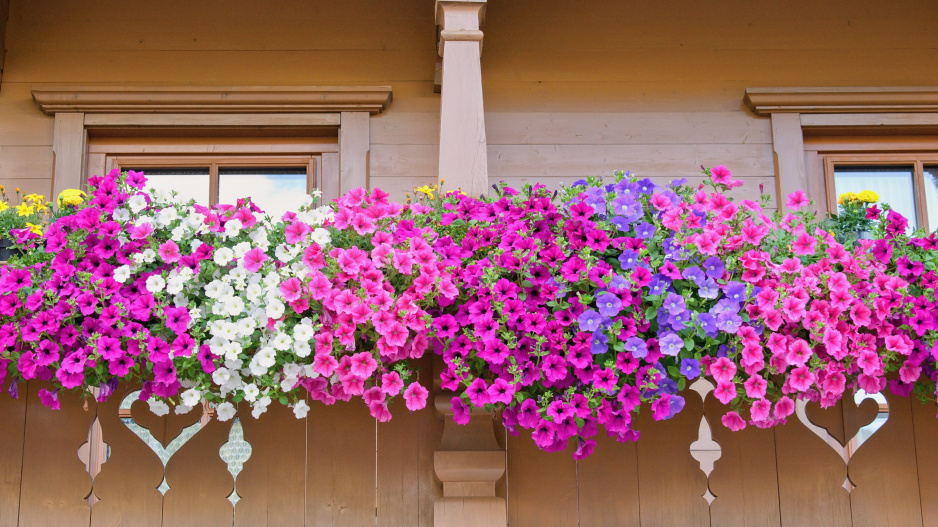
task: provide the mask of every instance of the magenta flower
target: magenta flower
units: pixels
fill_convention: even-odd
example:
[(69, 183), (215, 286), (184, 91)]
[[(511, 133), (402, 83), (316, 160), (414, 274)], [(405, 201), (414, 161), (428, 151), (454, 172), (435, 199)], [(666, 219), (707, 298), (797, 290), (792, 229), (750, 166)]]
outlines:
[[(266, 254), (263, 249), (258, 247), (249, 250), (244, 254), (242, 263), (245, 269), (250, 272), (258, 272), (261, 268), (264, 262), (270, 258)], [(305, 258), (303, 263), (306, 263)]]

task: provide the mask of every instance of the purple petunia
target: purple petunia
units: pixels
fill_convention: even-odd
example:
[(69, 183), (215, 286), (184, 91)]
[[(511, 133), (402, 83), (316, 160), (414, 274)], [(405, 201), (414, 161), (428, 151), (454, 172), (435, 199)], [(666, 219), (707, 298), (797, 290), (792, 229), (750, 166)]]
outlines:
[(625, 341), (624, 346), (625, 350), (630, 352), (635, 358), (643, 358), (647, 356), (648, 350), (646, 342), (642, 339), (638, 337), (630, 337)]
[(649, 223), (645, 222), (639, 222), (635, 227), (636, 237), (643, 239), (647, 239), (653, 237), (656, 231), (655, 226)]
[(686, 305), (683, 297), (675, 293), (669, 293), (664, 303), (664, 307), (670, 315), (677, 315), (686, 311)]
[(675, 333), (671, 332), (666, 332), (659, 340), (659, 345), (662, 353), (671, 356), (675, 356), (680, 352), (684, 345), (683, 339)]
[(590, 351), (594, 355), (606, 353), (608, 350), (608, 337), (601, 331), (597, 331), (592, 334), (590, 345)]
[(596, 310), (590, 309), (583, 312), (578, 318), (578, 322), (581, 330), (589, 332), (597, 331), (603, 318)]
[(634, 269), (637, 265), (639, 261), (639, 253), (631, 249), (627, 249), (622, 251), (622, 252), (618, 258), (622, 270), (629, 270)]
[(725, 264), (716, 256), (711, 256), (703, 263), (706, 270), (706, 274), (711, 278), (716, 279), (721, 279), (725, 271)]
[(614, 294), (606, 292), (598, 295), (596, 301), (600, 314), (604, 317), (613, 317), (618, 315), (622, 304), (620, 298)]
[(700, 370), (699, 361), (693, 358), (686, 358), (681, 361), (680, 371), (687, 379), (692, 380), (696, 378), (700, 375)]

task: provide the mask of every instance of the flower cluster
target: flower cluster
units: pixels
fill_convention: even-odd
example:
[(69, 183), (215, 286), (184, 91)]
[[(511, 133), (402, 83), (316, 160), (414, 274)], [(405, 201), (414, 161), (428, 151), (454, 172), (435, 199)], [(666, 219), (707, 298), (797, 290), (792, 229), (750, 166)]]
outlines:
[(477, 198), (429, 187), (415, 203), (395, 204), (381, 190), (356, 189), (322, 207), (312, 195), (300, 210), (269, 219), (249, 199), (209, 208), (146, 189), (144, 175), (133, 171), (91, 178), (88, 199), (78, 199), (43, 232), (17, 231), (17, 240), (27, 253), (0, 269), (0, 383), (9, 375), (8, 391), (15, 396), (21, 381), (41, 378), (57, 387), (40, 393), (45, 403), (56, 408), (58, 389), (77, 389), (105, 398), (119, 381), (142, 384), (141, 396), (155, 413), (182, 412), (206, 400), (223, 420), (234, 416), (236, 402), (247, 401), (257, 417), (274, 401), (291, 405), (298, 418), (306, 415), (311, 400), (327, 404), (360, 396), (377, 420), (390, 419), (390, 401), (399, 394), (410, 411), (425, 407), (429, 390), (417, 383), (412, 361), (431, 351), (442, 358), (441, 386), (461, 394), (452, 401), (456, 422), (467, 423), (471, 407), (501, 408), (507, 429), (529, 428), (538, 447), (554, 452), (574, 441), (577, 459), (591, 454), (599, 428), (622, 442), (639, 438), (631, 419), (646, 403), (655, 420), (668, 419), (683, 409), (686, 383), (702, 376), (715, 384), (714, 397), (730, 407), (722, 420), (731, 429), (774, 426), (792, 415), (798, 398), (829, 406), (856, 389), (935, 397), (937, 345), (938, 236), (906, 235), (908, 222), (888, 207), (872, 238), (842, 244), (816, 221), (802, 190), (787, 196), (788, 214), (768, 213), (769, 198), (736, 201), (728, 195), (741, 184), (725, 166), (705, 170), (702, 184), (678, 180), (665, 186), (619, 172), (611, 182), (591, 177), (553, 194), (540, 184), (517, 190), (498, 184), (492, 196)]

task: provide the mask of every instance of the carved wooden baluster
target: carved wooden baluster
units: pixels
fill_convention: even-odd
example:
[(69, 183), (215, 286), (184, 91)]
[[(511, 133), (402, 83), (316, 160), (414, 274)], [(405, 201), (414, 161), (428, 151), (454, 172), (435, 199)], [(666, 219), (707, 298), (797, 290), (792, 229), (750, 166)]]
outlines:
[[(231, 527), (234, 509), (228, 499), (234, 487), (233, 479), (219, 453), (220, 446), (227, 441), (232, 421), (222, 422), (212, 418), (174, 453), (166, 464), (165, 476), (169, 489), (164, 496), (163, 515), (163, 525), (200, 527), (207, 526)], [(178, 420), (174, 417), (167, 416), (166, 430), (175, 430)], [(202, 408), (197, 407), (185, 416), (194, 415), (196, 422), (202, 419)], [(136, 417), (138, 402), (132, 410)]]
[(706, 397), (705, 413), (711, 426), (712, 437), (721, 446), (721, 457), (715, 462), (714, 469), (709, 478), (709, 488), (716, 498), (710, 505), (711, 523), (716, 526), (779, 526), (781, 522), (776, 469), (775, 435), (773, 429), (760, 429), (751, 425), (740, 431), (731, 431), (722, 424), (721, 417), (730, 410), (711, 394)]
[(162, 524), (163, 496), (158, 489), (164, 477), (163, 463), (156, 454), (147, 444), (122, 422), (119, 413), (120, 406), (125, 397), (138, 388), (121, 383), (106, 401), (97, 405), (97, 416), (105, 443), (110, 446), (110, 454), (94, 481), (94, 492), (99, 500), (92, 508), (92, 526), (135, 525), (158, 527)]
[(80, 399), (76, 394), (63, 391), (58, 394), (61, 410), (54, 411), (42, 406), (38, 394), (41, 388), (51, 389), (51, 385), (30, 381), (28, 388), (25, 435), (23, 454), (22, 489), (19, 508), (19, 525), (30, 525), (74, 527), (90, 524), (90, 509), (87, 499), (92, 489), (91, 477), (77, 454), (80, 445), (86, 442), (90, 427), (95, 418), (95, 400)]
[[(0, 393), (0, 457), (0, 525), (16, 525), (19, 512), (23, 457), (24, 438), (26, 421), (27, 393), (20, 393), (16, 400), (6, 393)], [(19, 387), (26, 391), (26, 385), (21, 383)], [(5, 388), (10, 385), (4, 386), (0, 382), (0, 387)]]
[(373, 526), (375, 521), (376, 491), (376, 420), (371, 416), (367, 407), (361, 400), (354, 399), (348, 402), (337, 402), (330, 407), (314, 401), (307, 418), (306, 461), (307, 486), (306, 491), (306, 522), (310, 525), (343, 526)]
[[(888, 419), (853, 454), (848, 464), (849, 477), (855, 487), (850, 496), (854, 527), (875, 526), (921, 526), (923, 522), (914, 445), (915, 441), (913, 426), (912, 404), (909, 398), (895, 395), (887, 390), (883, 392), (888, 405)], [(879, 405), (873, 399), (864, 399), (858, 408), (852, 397), (844, 397), (844, 404), (846, 437), (855, 438), (860, 428), (873, 420), (879, 412)]]
[[(427, 403), (429, 407), (421, 411), (410, 412), (399, 395), (389, 406), (393, 416), (391, 421), (377, 424), (377, 490), (378, 494), (377, 513), (379, 526), (394, 526), (399, 525), (428, 526), (433, 525), (433, 502), (442, 495), (442, 490), (434, 481), (433, 455), (442, 438), (443, 422), (433, 410), (433, 399), (432, 394)], [(422, 362), (423, 366), (421, 382), (425, 387), (432, 384), (432, 358), (428, 355)]]
[[(847, 472), (842, 453), (837, 451), (823, 439), (803, 424), (795, 414), (786, 418), (788, 423), (775, 427), (775, 440), (778, 488), (782, 525), (821, 525), (834, 527), (851, 525), (851, 514), (848, 494), (844, 487)], [(824, 415), (834, 420), (816, 418), (815, 423), (828, 422), (830, 429), (838, 430), (836, 423), (843, 417), (837, 408), (829, 408)], [(814, 415), (813, 409), (809, 414)]]
[[(251, 457), (246, 461), (237, 481), (239, 500), (235, 506), (235, 525), (240, 526), (260, 527), (268, 525), (302, 525), (304, 521), (304, 485), (306, 450), (307, 419), (297, 419), (290, 408), (275, 401), (268, 408), (266, 412), (256, 419), (251, 415), (251, 406), (244, 402), (239, 404), (238, 413), (243, 430), (244, 440), (251, 444)], [(342, 437), (333, 437), (334, 441), (343, 441)], [(315, 473), (308, 473), (311, 479), (317, 477)]]

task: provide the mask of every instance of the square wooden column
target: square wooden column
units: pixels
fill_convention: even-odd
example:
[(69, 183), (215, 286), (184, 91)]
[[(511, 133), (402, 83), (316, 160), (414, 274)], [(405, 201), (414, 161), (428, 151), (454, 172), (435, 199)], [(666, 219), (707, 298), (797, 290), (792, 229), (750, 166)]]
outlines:
[(484, 193), (488, 187), (487, 159), (480, 60), (483, 33), (479, 28), (484, 16), (485, 0), (436, 0), (436, 23), (441, 26), (439, 48), (442, 59), (441, 120), (439, 178), (447, 180), (446, 187), (450, 189), (460, 188), (468, 195), (475, 196)]
[(507, 525), (507, 504), (505, 499), (496, 496), (495, 487), (506, 471), (506, 452), (499, 447), (494, 434), (493, 415), (483, 410), (472, 410), (470, 422), (465, 425), (458, 425), (453, 420), (452, 399), (459, 396), (448, 392), (436, 394), (434, 407), (444, 420), (444, 430), (440, 446), (434, 453), (434, 470), (443, 485), (443, 496), (434, 501), (434, 527), (503, 527)]

